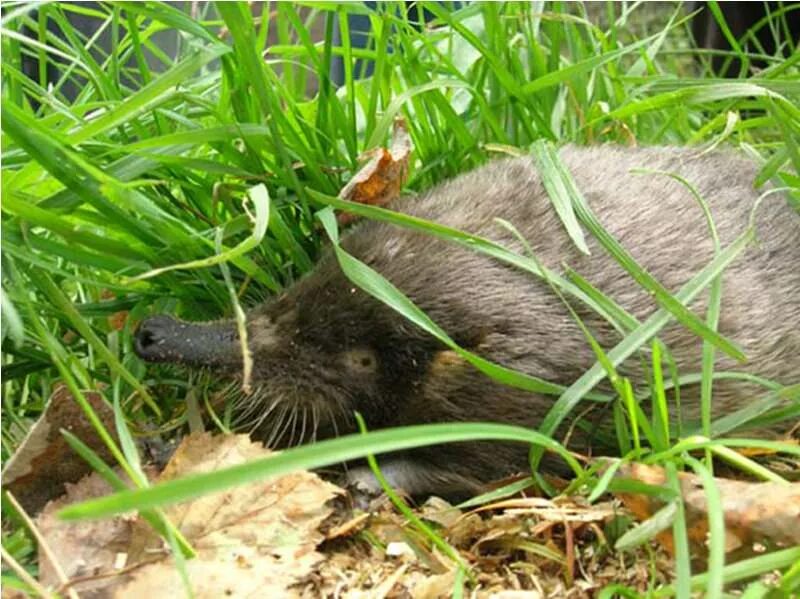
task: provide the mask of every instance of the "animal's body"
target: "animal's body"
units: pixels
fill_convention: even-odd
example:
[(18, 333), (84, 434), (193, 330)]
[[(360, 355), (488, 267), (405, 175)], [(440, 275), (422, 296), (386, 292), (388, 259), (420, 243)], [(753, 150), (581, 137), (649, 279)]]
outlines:
[[(370, 429), (443, 421), (495, 421), (537, 427), (556, 398), (522, 391), (494, 382), (396, 312), (355, 287), (342, 273), (334, 256), (328, 252), (313, 271), (277, 298), (249, 312), (249, 331), (257, 392), (242, 404), (244, 424), (254, 425), (254, 435), (264, 439), (299, 440), (301, 425), (306, 438), (354, 431), (353, 411), (361, 411)], [(457, 244), (384, 223), (364, 221), (343, 236), (342, 247), (389, 279), (462, 346), (494, 362), (557, 383), (569, 385), (595, 362), (595, 356), (575, 321), (544, 280)], [(649, 273), (673, 293), (714, 258), (714, 246), (702, 210), (685, 185), (663, 174), (633, 174), (632, 169), (646, 168), (677, 174), (691, 183), (707, 201), (723, 248), (744, 232), (759, 192), (752, 187), (757, 167), (737, 154), (672, 148), (567, 147), (559, 154), (599, 220)], [(525, 255), (521, 242), (495, 219), (508, 220), (526, 238), (540, 262), (560, 273), (567, 264), (641, 322), (658, 308), (653, 299), (587, 234), (591, 255), (581, 254), (567, 234), (546, 193), (531, 158), (499, 160), (436, 187), (421, 196), (397, 200), (390, 208), (488, 238)], [(740, 346), (749, 359), (743, 365), (717, 351), (716, 369), (752, 373), (785, 384), (800, 382), (800, 216), (781, 195), (765, 199), (756, 213), (757, 239), (724, 273), (719, 332)], [(526, 469), (527, 447), (492, 443), (460, 443), (386, 457), (381, 463), (394, 482), (412, 494), (473, 491), (478, 483)], [(158, 317), (141, 326), (136, 351), (146, 359), (218, 364), (232, 372), (240, 363), (235, 332), (228, 322), (196, 327)], [(659, 332), (683, 374), (700, 372), (702, 340), (675, 323)], [(714, 414), (728, 414), (763, 394), (765, 389), (740, 381), (716, 381), (713, 391)], [(613, 347), (622, 337), (609, 323), (574, 299), (570, 302), (604, 348)], [(688, 422), (699, 419), (699, 385), (681, 388), (681, 417)], [(641, 360), (634, 357), (619, 368), (641, 384)], [(611, 424), (611, 411), (601, 407), (588, 417), (600, 428)], [(707, 290), (691, 306), (704, 319)], [(587, 439), (577, 434), (578, 450)]]

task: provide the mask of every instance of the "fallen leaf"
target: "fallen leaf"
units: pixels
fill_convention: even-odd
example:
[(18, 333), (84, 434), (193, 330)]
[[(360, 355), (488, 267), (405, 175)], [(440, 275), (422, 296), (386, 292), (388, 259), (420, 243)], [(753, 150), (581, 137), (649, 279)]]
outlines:
[[(325, 504), (342, 490), (309, 472), (295, 472), (270, 481), (252, 483), (164, 509), (165, 513), (197, 551), (197, 557), (186, 562), (186, 569), (196, 598), (262, 596), (288, 596), (290, 587), (309, 575), (323, 556), (315, 550), (324, 537), (318, 528), (333, 510)], [(203, 433), (187, 436), (158, 480), (162, 481), (195, 473), (212, 471), (269, 454), (260, 444), (252, 443), (246, 435), (218, 436)], [(130, 581), (115, 591), (115, 597), (177, 596), (185, 592), (173, 559), (167, 553), (162, 540), (140, 521), (134, 530), (130, 553), (132, 560), (136, 561), (160, 554), (164, 559), (135, 571)]]
[[(110, 453), (65, 385), (59, 384), (53, 392), (43, 413), (31, 428), (14, 454), (8, 461), (2, 471), (2, 486), (14, 495), (29, 515), (36, 515), (48, 501), (65, 494), (65, 483), (75, 483), (91, 471), (89, 465), (69, 447), (60, 430), (65, 429), (80, 439), (106, 461), (111, 459)], [(84, 395), (108, 431), (114, 431), (113, 411), (97, 391), (83, 391)]]
[[(385, 206), (398, 197), (408, 175), (409, 161), (412, 145), (405, 121), (401, 116), (395, 119), (390, 148), (375, 148), (366, 152), (359, 157), (360, 161), (367, 161), (340, 192), (338, 197), (355, 202), (379, 206)], [(348, 224), (356, 219), (356, 215), (341, 212), (337, 217), (340, 225)]]
[(445, 500), (435, 496), (431, 496), (420, 508), (420, 514), (425, 520), (436, 523), (438, 525), (445, 528), (452, 528), (463, 515), (461, 510), (453, 506)]
[[(289, 597), (300, 595), (292, 587), (312, 574), (323, 556), (315, 549), (325, 538), (318, 528), (333, 510), (326, 502), (344, 491), (308, 472), (296, 472), (279, 478), (240, 486), (163, 509), (163, 513), (180, 531), (197, 553), (196, 557), (185, 562), (194, 597), (199, 599), (225, 597)], [(131, 515), (100, 521), (62, 522), (53, 515), (65, 505), (108, 494), (111, 489), (96, 473), (68, 487), (66, 496), (47, 505), (36, 524), (65, 573), (81, 596), (102, 599), (109, 597), (147, 597), (152, 598), (184, 596), (185, 589), (169, 549), (153, 529), (140, 517)], [(157, 481), (161, 482), (195, 473), (208, 472), (264, 456), (270, 452), (244, 435), (217, 436), (201, 433), (185, 437)], [(41, 581), (54, 586), (52, 567), (40, 555)]]
[(420, 577), (410, 585), (410, 594), (415, 599), (436, 599), (452, 595), (454, 591), (456, 570), (453, 569), (445, 573), (431, 576)]
[[(67, 522), (57, 517), (57, 512), (67, 505), (112, 493), (112, 487), (98, 474), (93, 472), (74, 484), (66, 484), (66, 493), (62, 497), (47, 504), (35, 521), (37, 529), (48, 545), (66, 576), (71, 580), (81, 580), (72, 585), (82, 598), (105, 597), (108, 589), (119, 583), (117, 577), (121, 564), (118, 556), (127, 552), (135, 519), (133, 515), (118, 516), (110, 519), (75, 522)], [(39, 581), (46, 586), (54, 587), (60, 582), (53, 565), (41, 547), (39, 551)]]
[[(726, 530), (726, 552), (731, 561), (758, 554), (774, 548), (800, 545), (800, 483), (783, 484), (774, 482), (753, 482), (715, 478), (720, 495)], [(708, 513), (705, 490), (700, 478), (691, 473), (678, 473), (686, 516), (689, 540), (696, 556), (702, 557), (707, 553)], [(616, 477), (636, 480), (651, 485), (662, 486), (666, 485), (666, 473), (662, 468), (640, 464), (623, 464), (616, 473)], [(619, 493), (620, 499), (639, 520), (647, 520), (665, 505), (662, 500), (645, 494)], [(655, 536), (670, 552), (674, 551), (671, 529), (667, 529)]]

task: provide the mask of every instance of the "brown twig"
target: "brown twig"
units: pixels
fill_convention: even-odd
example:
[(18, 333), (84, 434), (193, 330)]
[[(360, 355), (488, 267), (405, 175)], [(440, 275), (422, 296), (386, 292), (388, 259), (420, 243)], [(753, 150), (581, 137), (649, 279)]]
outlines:
[[(40, 549), (52, 565), (53, 570), (61, 585), (66, 584), (69, 580), (64, 571), (61, 567), (54, 553), (45, 539), (40, 533), (38, 529), (32, 520), (11, 492), (7, 492), (7, 498), (19, 515), (28, 529), (36, 540)], [(74, 589), (70, 594), (71, 599), (80, 599)]]
[(4, 547), (0, 546), (0, 554), (6, 563), (20, 578), (24, 582), (40, 596), (46, 599), (53, 599), (54, 595), (47, 590), (26, 571), (7, 551)]
[(104, 579), (118, 576), (122, 576), (148, 565), (161, 561), (163, 557), (154, 557), (136, 563), (127, 567), (107, 572), (102, 572), (97, 574), (87, 575), (76, 577), (59, 586), (57, 590), (60, 593), (70, 590), (70, 587), (86, 582)]

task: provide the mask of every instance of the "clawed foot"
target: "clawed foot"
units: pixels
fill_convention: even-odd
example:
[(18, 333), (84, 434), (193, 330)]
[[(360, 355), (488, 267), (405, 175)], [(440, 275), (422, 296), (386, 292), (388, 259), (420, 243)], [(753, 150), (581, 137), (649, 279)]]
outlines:
[[(421, 498), (433, 495), (449, 498), (465, 498), (481, 492), (477, 482), (466, 479), (461, 476), (425, 463), (417, 462), (407, 459), (396, 459), (379, 464), (381, 472), (388, 483), (398, 494), (407, 498)], [(383, 489), (370, 468), (365, 465), (348, 468), (344, 476), (344, 486), (353, 498), (354, 507), (366, 510), (377, 507), (375, 502), (384, 496)]]
[[(348, 469), (344, 476), (344, 487), (352, 498), (353, 508), (365, 511), (375, 511), (380, 508), (383, 503), (388, 500), (380, 484), (370, 468), (366, 466), (358, 466)], [(405, 491), (389, 478), (386, 469), (381, 469), (384, 476), (395, 491), (402, 496), (406, 496)]]

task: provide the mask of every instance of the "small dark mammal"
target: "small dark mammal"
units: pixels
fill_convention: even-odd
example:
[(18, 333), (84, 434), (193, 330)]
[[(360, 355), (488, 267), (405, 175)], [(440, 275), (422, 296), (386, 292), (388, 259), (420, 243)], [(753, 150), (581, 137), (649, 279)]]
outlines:
[[(353, 410), (362, 412), (370, 429), (443, 421), (501, 421), (537, 427), (555, 399), (496, 384), (400, 315), (358, 289), (345, 278), (333, 256), (328, 253), (309, 276), (249, 314), (249, 336), (254, 359), (254, 393), (239, 403), (241, 425), (257, 437), (280, 445), (354, 431)], [(362, 222), (342, 238), (343, 247), (391, 280), (460, 344), (493, 361), (557, 383), (570, 384), (596, 360), (580, 330), (546, 283), (534, 276), (454, 244), (379, 222)], [(745, 230), (758, 193), (751, 187), (757, 168), (749, 161), (732, 153), (703, 153), (696, 149), (567, 148), (560, 155), (602, 223), (652, 275), (673, 292), (713, 259), (714, 249), (702, 211), (685, 186), (662, 174), (631, 174), (631, 169), (644, 167), (679, 174), (692, 183), (708, 202), (724, 248)], [(499, 160), (437, 187), (418, 198), (397, 200), (392, 208), (486, 237), (524, 254), (520, 242), (494, 220), (499, 217), (515, 224), (543, 263), (558, 271), (566, 263), (642, 321), (656, 309), (653, 301), (589, 235), (591, 257), (578, 252), (555, 213), (530, 158)], [(760, 244), (751, 246), (724, 273), (720, 332), (741, 346), (749, 359), (745, 365), (719, 354), (716, 368), (757, 374), (784, 384), (800, 382), (800, 218), (783, 196), (773, 195), (760, 204), (756, 220)], [(460, 443), (382, 457), (381, 466), (393, 482), (412, 494), (471, 492), (481, 483), (526, 469), (527, 446), (492, 443)], [(215, 366), (219, 372), (234, 374), (241, 370), (237, 336), (232, 323), (192, 324), (157, 315), (144, 321), (137, 332), (136, 352), (146, 360)], [(702, 342), (681, 326), (673, 324), (659, 334), (674, 355), (682, 375), (700, 371)], [(764, 393), (763, 388), (727, 379), (714, 385), (714, 413), (725, 415)], [(612, 347), (621, 337), (606, 322), (576, 300), (572, 303), (604, 348)], [(683, 421), (699, 418), (699, 390), (696, 385), (681, 388)], [(599, 427), (611, 424), (610, 410), (602, 407), (589, 416)], [(631, 358), (620, 371), (642, 381), (639, 359)], [(705, 314), (705, 293), (692, 305), (698, 315)], [(362, 469), (349, 470), (355, 482), (370, 480)], [(585, 440), (576, 434), (571, 445), (580, 451)]]

